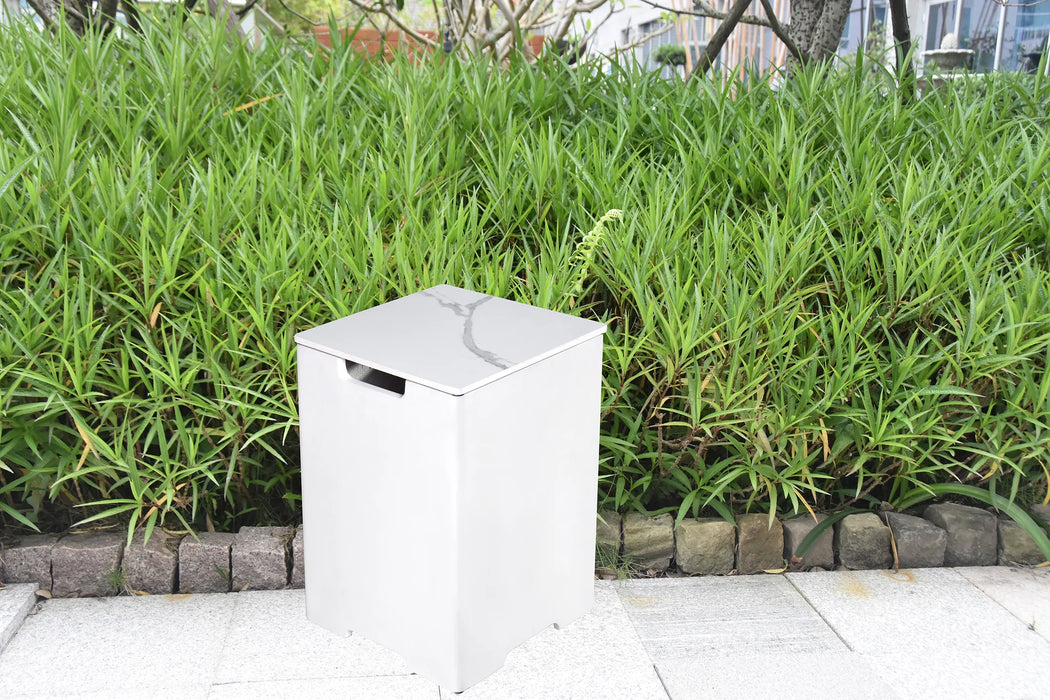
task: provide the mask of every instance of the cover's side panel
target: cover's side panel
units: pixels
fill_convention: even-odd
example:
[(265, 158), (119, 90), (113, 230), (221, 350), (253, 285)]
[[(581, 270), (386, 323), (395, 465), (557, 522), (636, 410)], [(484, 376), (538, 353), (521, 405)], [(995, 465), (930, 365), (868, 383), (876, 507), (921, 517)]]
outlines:
[(601, 395), (602, 337), (597, 337), (464, 396), (463, 462), (460, 483), (460, 642), (463, 648), (463, 679), (468, 686), (501, 666), (507, 652), (552, 623), (567, 623), (587, 612), (593, 601), (593, 588), (598, 447)]
[(458, 414), (456, 398), (407, 382), (403, 396), (365, 383), (348, 375), (345, 360), (300, 346), (298, 357), (307, 614), (311, 620), (335, 632), (360, 634), (401, 654), (413, 669), (439, 680), (448, 678), (457, 661), (454, 643), (456, 586), (454, 573), (457, 551), (455, 514), (458, 478), (456, 444)]

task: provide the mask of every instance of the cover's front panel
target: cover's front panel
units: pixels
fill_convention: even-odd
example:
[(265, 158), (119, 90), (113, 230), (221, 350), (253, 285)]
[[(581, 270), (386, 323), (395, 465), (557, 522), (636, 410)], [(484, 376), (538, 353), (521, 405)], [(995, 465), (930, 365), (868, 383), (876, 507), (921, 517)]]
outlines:
[(454, 664), (456, 528), (455, 524), (457, 464), (455, 455), (457, 411), (454, 397), (408, 383), (402, 396), (348, 376), (345, 360), (299, 347), (299, 373), (305, 558), (308, 617), (313, 621), (338, 633), (357, 632), (398, 652), (418, 671), (433, 674)]

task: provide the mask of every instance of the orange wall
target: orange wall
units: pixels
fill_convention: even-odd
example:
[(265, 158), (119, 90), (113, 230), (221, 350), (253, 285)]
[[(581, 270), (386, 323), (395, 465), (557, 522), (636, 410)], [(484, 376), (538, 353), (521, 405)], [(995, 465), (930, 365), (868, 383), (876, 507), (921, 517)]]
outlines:
[[(361, 28), (354, 32), (350, 30), (343, 30), (344, 39), (349, 37), (349, 41), (354, 48), (373, 57), (382, 52), (386, 57), (399, 50), (417, 54), (428, 52), (430, 47), (422, 45), (410, 36), (403, 36), (397, 31), (388, 32), (385, 36), (374, 28)], [(314, 33), (319, 44), (331, 48), (331, 37), (328, 27), (314, 27)], [(527, 43), (535, 56), (540, 54), (545, 37), (541, 35), (535, 35), (528, 38)], [(426, 38), (440, 42), (435, 37), (435, 33), (431, 31), (419, 31), (418, 33)]]

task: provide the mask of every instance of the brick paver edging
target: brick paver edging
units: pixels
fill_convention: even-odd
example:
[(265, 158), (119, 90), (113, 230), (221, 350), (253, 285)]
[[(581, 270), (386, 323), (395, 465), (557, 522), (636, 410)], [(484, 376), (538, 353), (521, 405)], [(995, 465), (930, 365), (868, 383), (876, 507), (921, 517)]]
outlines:
[[(921, 516), (893, 513), (848, 515), (823, 533), (802, 559), (794, 556), (801, 541), (824, 516), (799, 516), (780, 521), (761, 514), (738, 515), (736, 526), (719, 519), (685, 519), (676, 526), (671, 515), (599, 513), (596, 532), (601, 561), (646, 574), (665, 572), (711, 575), (820, 568), (876, 569), (894, 567), (894, 555), (900, 568), (996, 565), (1034, 565), (1045, 560), (1029, 536), (1012, 521), (978, 508), (953, 504), (938, 504), (927, 507)], [(57, 597), (220, 592), (304, 587), (303, 531), (301, 527), (242, 527), (238, 533), (200, 533), (195, 536), (173, 535), (157, 529), (146, 543), (140, 531), (127, 547), (125, 535), (115, 532), (26, 536), (0, 548), (0, 583), (33, 583)], [(1036, 506), (1033, 511), (1050, 525), (1050, 508)], [(615, 570), (598, 567), (602, 576), (618, 576)]]

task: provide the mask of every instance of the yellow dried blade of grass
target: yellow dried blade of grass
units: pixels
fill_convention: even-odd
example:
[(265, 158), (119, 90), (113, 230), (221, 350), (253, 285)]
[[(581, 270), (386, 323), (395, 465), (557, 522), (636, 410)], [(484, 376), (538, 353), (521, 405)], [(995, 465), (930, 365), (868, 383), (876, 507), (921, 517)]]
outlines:
[(712, 333), (713, 336), (719, 345), (718, 349), (724, 360), (727, 356), (726, 349), (722, 345), (722, 340), (718, 332), (713, 330)]
[(85, 447), (95, 454), (96, 458), (99, 456), (93, 445), (93, 443), (86, 431), (81, 426), (79, 422), (74, 417), (74, 423), (77, 430), (85, 444)]
[(154, 328), (162, 307), (162, 302), (158, 302), (154, 308), (149, 318), (149, 324), (150, 328)]
[(796, 486), (791, 485), (792, 490), (796, 496), (806, 509), (813, 518), (815, 522), (819, 522), (816, 513), (808, 503)]
[[(828, 350), (827, 346), (819, 335), (812, 327), (808, 329), (814, 336), (820, 344), (826, 352)], [(799, 321), (803, 320), (800, 316)]]
[[(828, 350), (827, 346), (814, 328), (810, 327), (808, 330), (817, 340), (826, 352)], [(807, 320), (803, 317), (807, 314), (804, 304), (800, 300), (799, 304), (803, 311), (796, 315), (796, 317), (801, 323), (805, 324)], [(812, 316), (814, 314), (810, 313), (808, 315)]]
[(999, 470), (1000, 464), (999, 460), (995, 460), (991, 466), (987, 474), (982, 477), (986, 480), (994, 476)]
[(85, 463), (87, 456), (91, 453), (91, 448), (89, 444), (85, 444), (80, 457), (74, 471), (79, 471)]
[(823, 448), (823, 457), (826, 461), (830, 454), (830, 450), (828, 432), (822, 417), (817, 420), (821, 426), (819, 433)]
[(246, 110), (256, 106), (274, 98), (283, 96), (283, 93), (275, 93), (243, 104), (232, 109), (225, 111), (222, 116), (225, 117), (231, 114)]

